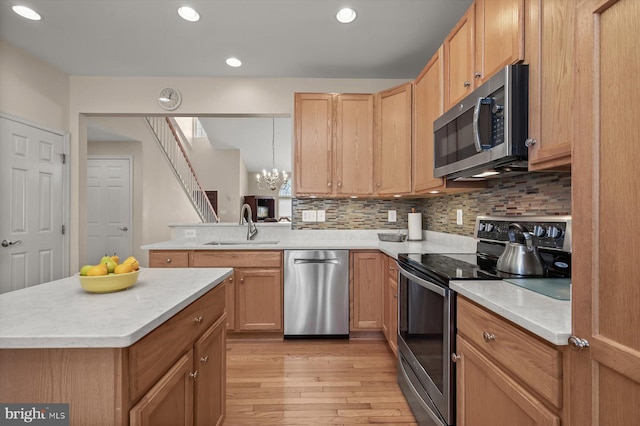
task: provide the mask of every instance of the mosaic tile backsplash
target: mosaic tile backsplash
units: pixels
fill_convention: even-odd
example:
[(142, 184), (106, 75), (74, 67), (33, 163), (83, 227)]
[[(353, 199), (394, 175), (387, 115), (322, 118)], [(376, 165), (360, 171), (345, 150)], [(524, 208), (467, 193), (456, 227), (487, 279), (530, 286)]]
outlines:
[[(423, 214), (423, 229), (473, 237), (475, 217), (479, 215), (562, 215), (571, 214), (571, 175), (564, 173), (531, 173), (523, 175), (499, 180), (490, 180), (486, 189), (467, 193), (446, 195), (424, 199), (372, 200), (356, 199), (293, 199), (293, 229), (407, 229), (407, 216), (413, 207)], [(302, 222), (302, 210), (326, 210), (326, 221), (316, 223)], [(397, 222), (392, 223), (387, 222), (388, 210), (397, 210)], [(456, 209), (463, 209), (463, 225), (456, 225)]]

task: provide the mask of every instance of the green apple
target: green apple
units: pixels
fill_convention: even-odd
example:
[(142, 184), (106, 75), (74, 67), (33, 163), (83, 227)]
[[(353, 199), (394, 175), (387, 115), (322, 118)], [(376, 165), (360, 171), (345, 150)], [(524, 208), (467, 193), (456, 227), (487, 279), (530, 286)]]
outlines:
[(87, 275), (87, 271), (92, 267), (95, 265), (84, 265), (80, 270), (80, 275), (85, 276)]

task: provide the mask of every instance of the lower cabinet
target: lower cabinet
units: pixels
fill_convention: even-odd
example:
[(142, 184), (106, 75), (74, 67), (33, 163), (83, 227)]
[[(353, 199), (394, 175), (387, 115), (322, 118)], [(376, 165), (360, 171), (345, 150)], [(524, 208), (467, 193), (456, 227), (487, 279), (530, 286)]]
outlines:
[[(173, 353), (178, 352), (182, 353), (163, 375), (152, 384), (150, 388), (130, 411), (130, 425), (168, 425), (222, 425), (225, 414), (226, 375), (226, 315), (224, 311), (225, 287), (220, 284), (213, 292), (203, 297), (212, 299), (216, 305), (206, 304), (200, 299), (147, 336), (132, 346), (129, 352), (130, 399), (136, 400), (139, 392), (147, 387), (147, 383), (152, 382), (158, 373), (164, 371), (166, 362), (174, 358)], [(198, 326), (210, 324), (203, 332), (198, 332)], [(181, 342), (186, 339), (186, 345)]]
[(227, 303), (227, 330), (231, 332), (283, 332), (283, 298), (282, 251), (220, 250), (209, 250), (205, 251), (190, 251), (189, 256), (189, 267), (234, 267), (234, 274), (229, 278), (226, 297)]
[(559, 426), (564, 415), (562, 398), (563, 394), (562, 381), (563, 353), (554, 346), (520, 329), (506, 320), (459, 296), (458, 301), (456, 365), (457, 385), (457, 426), (482, 426), (490, 424), (494, 426), (530, 425)]
[(385, 255), (377, 251), (351, 251), (350, 256), (350, 331), (383, 331), (383, 305), (384, 281), (387, 277), (385, 269)]
[(398, 267), (396, 261), (391, 257), (387, 257), (388, 270), (388, 274), (384, 284), (385, 288), (384, 293), (384, 308), (383, 331), (388, 344), (392, 351), (397, 356), (397, 345), (398, 323), (398, 283), (397, 279), (398, 275)]

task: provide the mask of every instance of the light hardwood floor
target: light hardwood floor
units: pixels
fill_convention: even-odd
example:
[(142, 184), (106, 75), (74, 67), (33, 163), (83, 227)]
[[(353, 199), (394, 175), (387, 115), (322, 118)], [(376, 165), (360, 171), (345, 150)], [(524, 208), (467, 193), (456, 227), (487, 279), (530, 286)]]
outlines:
[(227, 412), (225, 425), (241, 425), (254, 424), (267, 425), (294, 424), (298, 425), (339, 424), (375, 424), (416, 425), (415, 421), (396, 381), (396, 359), (383, 341), (311, 340), (286, 340), (265, 342), (227, 341)]

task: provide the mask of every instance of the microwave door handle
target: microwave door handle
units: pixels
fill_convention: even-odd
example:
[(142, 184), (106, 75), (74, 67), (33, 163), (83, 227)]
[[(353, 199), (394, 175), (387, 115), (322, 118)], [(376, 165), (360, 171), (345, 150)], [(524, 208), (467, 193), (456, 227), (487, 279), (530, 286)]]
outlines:
[(480, 138), (479, 127), (479, 118), (482, 102), (485, 98), (479, 97), (477, 100), (474, 110), (473, 117), (473, 138), (474, 142), (477, 152), (482, 152), (482, 146)]

